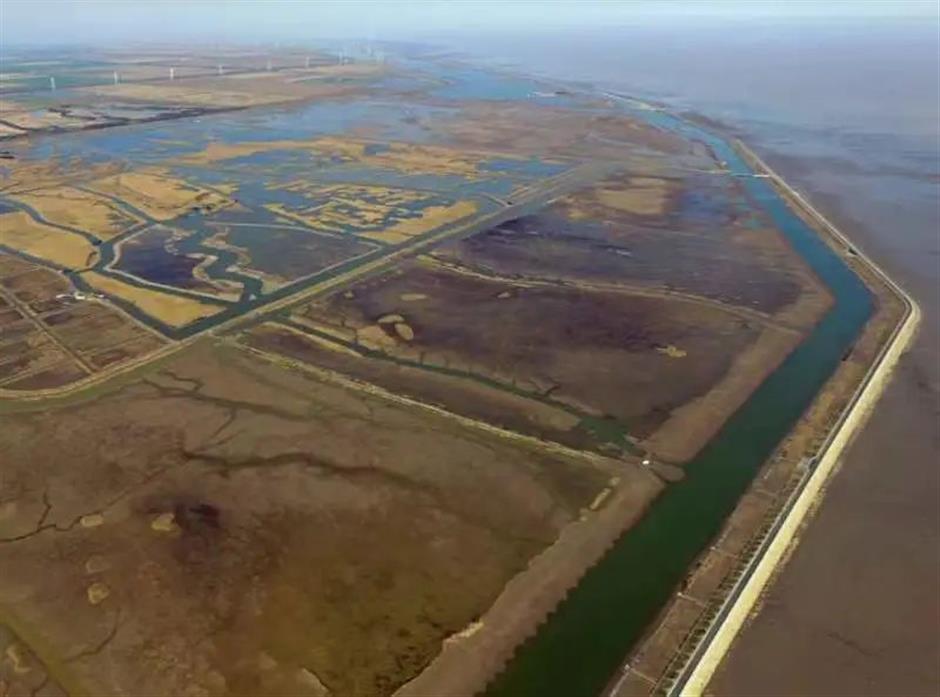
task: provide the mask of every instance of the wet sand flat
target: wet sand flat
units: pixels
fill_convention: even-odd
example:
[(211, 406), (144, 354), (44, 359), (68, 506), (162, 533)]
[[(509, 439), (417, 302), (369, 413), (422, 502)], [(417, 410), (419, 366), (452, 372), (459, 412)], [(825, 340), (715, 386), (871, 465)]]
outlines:
[[(811, 163), (828, 176), (827, 185), (810, 192), (845, 230), (918, 299), (925, 318), (912, 350), (901, 362), (880, 404), (828, 487), (825, 500), (758, 612), (736, 641), (708, 690), (717, 696), (795, 694), (830, 695), (933, 695), (940, 683), (940, 646), (936, 629), (940, 608), (936, 590), (940, 583), (940, 514), (938, 507), (940, 444), (937, 422), (940, 379), (936, 283), (936, 220), (931, 221), (930, 204), (909, 207), (903, 242), (892, 239), (887, 227), (875, 229), (876, 223), (887, 223), (891, 215), (883, 206), (863, 204), (856, 183), (831, 184), (846, 173), (832, 170), (833, 163)], [(779, 169), (797, 183), (810, 179), (806, 170), (783, 160)], [(866, 225), (854, 218), (871, 214)]]

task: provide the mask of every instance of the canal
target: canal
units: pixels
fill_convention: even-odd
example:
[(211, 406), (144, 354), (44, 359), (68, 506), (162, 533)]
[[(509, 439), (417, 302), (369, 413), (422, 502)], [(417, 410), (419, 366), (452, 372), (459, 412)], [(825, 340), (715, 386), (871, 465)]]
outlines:
[[(591, 697), (598, 695), (669, 599), (690, 566), (716, 535), (761, 467), (802, 414), (859, 335), (874, 309), (870, 291), (827, 244), (797, 215), (767, 179), (746, 177), (741, 180), (753, 200), (760, 205), (831, 292), (835, 303), (804, 342), (770, 375), (697, 457), (686, 466), (686, 478), (667, 489), (638, 524), (629, 530), (566, 598), (534, 637), (521, 646), (505, 671), (488, 686), (487, 697)], [(735, 176), (754, 172), (725, 139), (666, 112), (635, 109), (631, 111), (656, 125), (707, 145)]]

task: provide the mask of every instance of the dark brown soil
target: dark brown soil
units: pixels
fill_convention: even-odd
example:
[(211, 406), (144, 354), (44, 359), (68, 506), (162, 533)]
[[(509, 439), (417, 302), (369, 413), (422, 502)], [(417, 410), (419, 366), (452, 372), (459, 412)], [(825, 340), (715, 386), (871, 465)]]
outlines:
[(28, 320), (22, 320), (24, 321), (14, 323), (4, 327), (3, 330), (3, 337), (4, 341), (11, 341), (11, 340), (25, 337), (33, 332), (36, 328), (34, 323)]
[[(653, 430), (676, 407), (707, 391), (725, 373), (734, 355), (755, 338), (756, 328), (722, 310), (659, 298), (587, 291), (561, 287), (517, 287), (503, 281), (492, 281), (414, 263), (402, 274), (390, 274), (353, 287), (352, 298), (341, 292), (307, 310), (310, 317), (339, 326), (364, 327), (389, 314), (400, 314), (414, 331), (414, 339), (389, 349), (392, 355), (415, 358), (424, 364), (469, 372), (532, 393), (541, 394), (596, 416), (612, 416), (628, 425), (632, 433), (644, 435)], [(670, 345), (687, 352), (684, 358), (672, 358), (662, 351)], [(400, 300), (412, 293), (427, 297), (414, 303)], [(460, 398), (454, 394), (447, 403), (459, 410)]]
[[(72, 349), (79, 352), (92, 352), (124, 341), (133, 336), (141, 334), (142, 330), (112, 309), (96, 304), (89, 304), (87, 308), (70, 313), (67, 318), (57, 317), (53, 329), (55, 334)], [(45, 316), (42, 321), (49, 322)]]
[(4, 326), (16, 322), (24, 316), (19, 311), (12, 307), (8, 307), (0, 311), (0, 326)]
[(62, 386), (80, 379), (86, 375), (80, 368), (70, 361), (61, 363), (50, 368), (4, 385), (3, 389), (14, 391), (21, 390), (25, 391), (47, 389)]
[(94, 368), (101, 369), (143, 355), (157, 349), (161, 346), (161, 342), (153, 336), (142, 333), (139, 337), (123, 343), (118, 347), (106, 349), (89, 355), (87, 360)]
[(647, 148), (651, 151), (674, 154), (690, 152), (690, 144), (679, 137), (625, 116), (605, 114), (595, 114), (523, 104), (502, 103), (496, 104), (466, 103), (452, 120), (439, 120), (430, 124), (434, 134), (460, 146), (498, 151), (597, 159), (610, 159), (628, 157), (636, 153), (637, 148)]
[(735, 223), (730, 193), (717, 190), (710, 205), (679, 202), (677, 209), (654, 224), (628, 220), (629, 216), (609, 210), (597, 211), (597, 220), (573, 220), (565, 215), (567, 206), (558, 205), (539, 214), (523, 217), (477, 235), (448, 244), (437, 251), (439, 255), (504, 275), (516, 275), (576, 281), (642, 285), (686, 292), (732, 304), (772, 313), (796, 301), (805, 282), (800, 261), (783, 245), (776, 232), (768, 228), (748, 229)]
[(63, 293), (70, 290), (69, 284), (61, 275), (49, 270), (31, 265), (32, 270), (12, 276), (3, 276), (0, 280), (3, 286), (12, 292), (18, 299), (31, 305), (36, 304), (35, 310), (39, 311), (44, 307), (43, 303), (47, 303), (53, 299), (56, 294)]
[(21, 340), (17, 341), (11, 341), (0, 344), (0, 362), (4, 361), (4, 360), (17, 357), (30, 348), (29, 343), (25, 340)]

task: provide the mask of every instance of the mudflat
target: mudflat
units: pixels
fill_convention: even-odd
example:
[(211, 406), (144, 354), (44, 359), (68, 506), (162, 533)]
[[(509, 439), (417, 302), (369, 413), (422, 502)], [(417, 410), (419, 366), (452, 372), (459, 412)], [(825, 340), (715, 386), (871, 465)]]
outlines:
[[(709, 691), (717, 695), (768, 695), (783, 692), (828, 695), (933, 694), (940, 679), (937, 635), (940, 529), (936, 499), (940, 481), (936, 463), (940, 458), (936, 415), (940, 412), (940, 379), (935, 257), (937, 253), (935, 192), (911, 171), (900, 238), (890, 232), (898, 223), (894, 210), (863, 194), (879, 180), (876, 168), (861, 173), (841, 160), (814, 159), (805, 164), (772, 153), (770, 159), (788, 176), (803, 184), (822, 205), (920, 304), (924, 319), (916, 341), (897, 368), (881, 402), (827, 488), (825, 502), (807, 526), (793, 554), (715, 676)], [(886, 153), (874, 150), (872, 162)]]

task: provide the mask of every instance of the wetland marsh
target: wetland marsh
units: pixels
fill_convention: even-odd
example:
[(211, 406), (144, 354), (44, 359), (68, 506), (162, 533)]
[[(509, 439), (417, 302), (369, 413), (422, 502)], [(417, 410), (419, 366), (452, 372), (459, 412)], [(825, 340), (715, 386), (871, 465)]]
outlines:
[[(288, 50), (278, 70), (260, 69), (257, 57), (233, 58), (231, 74), (61, 90), (63, 101), (100, 99), (214, 110), (166, 122), (108, 125), (85, 131), (12, 134), (0, 180), (0, 406), (4, 416), (2, 463), (13, 493), (0, 504), (0, 562), (16, 571), (0, 583), (0, 620), (38, 660), (48, 682), (71, 694), (140, 689), (166, 694), (473, 694), (533, 694), (563, 685), (572, 695), (597, 691), (655, 616), (775, 448), (843, 364), (864, 365), (852, 347), (879, 304), (845, 249), (833, 248), (733, 146), (707, 130), (642, 104), (437, 60), (299, 64)], [(559, 657), (575, 645), (585, 669), (573, 674)], [(220, 57), (194, 54), (193, 66), (211, 66)]]

